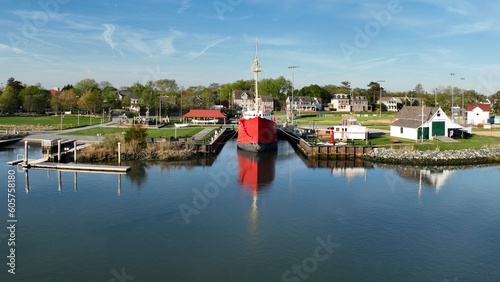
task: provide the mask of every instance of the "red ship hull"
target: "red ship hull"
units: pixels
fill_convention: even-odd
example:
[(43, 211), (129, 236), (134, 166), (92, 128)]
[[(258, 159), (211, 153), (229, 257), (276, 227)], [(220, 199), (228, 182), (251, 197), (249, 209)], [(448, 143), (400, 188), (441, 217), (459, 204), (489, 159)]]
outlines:
[(243, 118), (238, 120), (239, 124), (237, 144), (238, 147), (244, 150), (256, 152), (267, 151), (277, 151), (277, 142), (278, 142), (276, 130), (276, 123), (272, 120), (266, 119), (259, 116), (248, 119)]

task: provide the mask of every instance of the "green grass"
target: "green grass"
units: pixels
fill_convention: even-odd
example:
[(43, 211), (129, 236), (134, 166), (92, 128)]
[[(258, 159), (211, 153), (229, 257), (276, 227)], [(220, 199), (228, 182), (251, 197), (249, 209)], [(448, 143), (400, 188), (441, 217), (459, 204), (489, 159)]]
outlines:
[(451, 143), (447, 143), (433, 140), (424, 142), (424, 144), (416, 143), (415, 149), (420, 150), (455, 150), (470, 149), (493, 148), (500, 148), (500, 138), (487, 136), (474, 135), (474, 136), (468, 139), (455, 139), (459, 142)]
[[(424, 142), (418, 142), (408, 139), (396, 138), (400, 142), (396, 143), (391, 142), (394, 138), (388, 134), (384, 134), (379, 137), (369, 139), (369, 144), (375, 146), (390, 147), (394, 149), (417, 150), (423, 151), (428, 150), (455, 150), (470, 149), (493, 148), (500, 148), (500, 138), (487, 136), (475, 135), (468, 139), (455, 139), (459, 142), (447, 143), (435, 140), (424, 140)], [(355, 140), (354, 143), (357, 146), (363, 146), (367, 145), (365, 140)], [(330, 139), (322, 139), (321, 142), (328, 142)], [(347, 143), (352, 144), (352, 140)]]
[[(389, 129), (389, 124), (386, 122), (389, 120), (393, 120), (395, 113), (385, 113), (380, 117), (377, 115), (373, 117), (374, 113), (366, 113), (366, 117), (364, 113), (360, 114), (356, 114), (355, 117), (363, 126), (371, 127), (372, 128)], [(342, 113), (337, 113), (333, 114), (331, 113), (323, 113), (318, 116), (314, 117), (296, 118), (295, 121), (299, 126), (304, 125), (331, 125), (329, 126), (337, 125), (343, 118)]]
[[(201, 127), (190, 127), (188, 128), (177, 128), (179, 129), (172, 128), (146, 129), (149, 137), (153, 138), (157, 138), (161, 137), (166, 138), (175, 137), (175, 133), (178, 138), (183, 138), (190, 137), (204, 129)], [(76, 131), (65, 133), (64, 135), (90, 136), (97, 136), (98, 133), (102, 136), (109, 134), (117, 133), (121, 133), (127, 131), (128, 127), (122, 127), (118, 128), (114, 127), (96, 127), (94, 128), (84, 129)]]
[[(62, 121), (60, 115), (56, 116), (0, 116), (0, 128), (3, 126), (32, 126), (45, 127), (56, 130), (60, 129), (61, 121), (64, 129), (73, 128), (80, 126), (84, 126), (97, 124), (101, 124), (101, 118), (96, 116), (91, 118), (88, 116), (80, 116), (79, 118), (75, 115), (63, 115)], [(107, 120), (105, 118), (105, 123)]]

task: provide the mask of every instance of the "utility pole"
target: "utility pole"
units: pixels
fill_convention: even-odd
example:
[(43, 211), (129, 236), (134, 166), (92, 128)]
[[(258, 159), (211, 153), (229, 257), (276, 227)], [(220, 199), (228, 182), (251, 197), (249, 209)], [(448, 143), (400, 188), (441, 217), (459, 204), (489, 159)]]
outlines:
[(295, 69), (300, 68), (300, 66), (294, 65), (295, 66), (290, 66), (287, 68), (292, 69), (292, 96), (290, 106), (291, 115), (291, 119), (292, 127), (294, 124), (294, 116), (293, 112), (294, 94), (294, 73)]
[(382, 103), (381, 98), (382, 92), (382, 88), (380, 84), (381, 82), (385, 82), (385, 80), (379, 80), (377, 81), (379, 84), (379, 117), (381, 117), (381, 113)]

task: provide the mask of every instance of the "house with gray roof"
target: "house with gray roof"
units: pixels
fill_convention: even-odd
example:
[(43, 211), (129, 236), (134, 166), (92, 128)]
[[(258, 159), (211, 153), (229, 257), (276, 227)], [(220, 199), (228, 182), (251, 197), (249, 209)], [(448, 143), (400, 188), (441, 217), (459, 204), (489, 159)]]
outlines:
[(463, 129), (463, 127), (449, 119), (443, 110), (439, 107), (435, 107), (405, 106), (396, 114), (395, 119), (396, 119), (390, 126), (390, 133), (391, 137), (395, 137), (416, 140), (428, 139), (431, 140), (436, 137), (443, 136), (453, 137), (453, 135), (456, 129)]
[(380, 103), (384, 104), (389, 112), (398, 112), (399, 108), (402, 107), (403, 103), (402, 99), (398, 97), (381, 97), (383, 98), (379, 99), (378, 104), (380, 104)]
[(292, 109), (295, 111), (320, 111), (322, 110), (322, 106), (321, 99), (316, 97), (302, 96), (294, 96), (293, 98), (293, 102), (290, 96), (288, 96), (286, 102), (286, 109), (288, 110)]
[[(245, 90), (232, 90), (232, 101), (234, 106), (240, 108), (244, 110), (249, 110), (253, 109), (254, 105), (255, 98), (255, 94), (253, 91)], [(271, 111), (274, 111), (274, 100), (272, 96), (266, 95), (259, 95), (263, 107)]]

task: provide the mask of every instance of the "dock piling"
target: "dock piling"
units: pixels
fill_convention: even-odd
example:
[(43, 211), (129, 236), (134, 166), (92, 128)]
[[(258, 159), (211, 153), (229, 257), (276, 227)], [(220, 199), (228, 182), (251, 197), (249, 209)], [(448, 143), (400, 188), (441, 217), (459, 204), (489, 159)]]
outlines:
[(24, 157), (24, 164), (27, 165), (28, 165), (28, 142), (26, 139), (25, 144), (24, 152), (25, 150)]
[(76, 165), (77, 161), (77, 141), (74, 141), (74, 162)]
[(61, 157), (61, 141), (60, 139), (56, 142), (58, 143), (57, 147), (58, 145), (58, 150), (57, 154), (58, 158), (58, 163), (60, 163)]
[(121, 165), (121, 142), (118, 142), (118, 165)]

